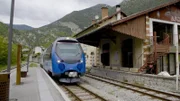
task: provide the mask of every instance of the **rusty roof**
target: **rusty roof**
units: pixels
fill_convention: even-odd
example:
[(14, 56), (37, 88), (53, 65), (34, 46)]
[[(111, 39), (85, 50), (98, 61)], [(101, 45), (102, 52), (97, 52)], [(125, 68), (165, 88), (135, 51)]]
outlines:
[(116, 14), (120, 13), (126, 17), (127, 16), (124, 12), (120, 11), (119, 11), (115, 13), (110, 16), (103, 19), (91, 25), (87, 28), (80, 32), (73, 36), (75, 36), (75, 37), (80, 33), (95, 25), (99, 24), (107, 20), (113, 18), (111, 17), (118, 15)]

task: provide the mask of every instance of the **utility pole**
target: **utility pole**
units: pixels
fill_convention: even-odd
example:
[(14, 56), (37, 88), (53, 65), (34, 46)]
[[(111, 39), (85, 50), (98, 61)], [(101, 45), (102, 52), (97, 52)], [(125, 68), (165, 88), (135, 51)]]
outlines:
[(13, 23), (14, 9), (14, 4), (15, 0), (12, 0), (11, 4), (11, 8), (10, 19), (9, 31), (8, 42), (8, 63), (7, 72), (10, 72), (11, 66), (11, 58), (12, 48), (12, 44), (13, 30), (12, 32), (13, 27)]

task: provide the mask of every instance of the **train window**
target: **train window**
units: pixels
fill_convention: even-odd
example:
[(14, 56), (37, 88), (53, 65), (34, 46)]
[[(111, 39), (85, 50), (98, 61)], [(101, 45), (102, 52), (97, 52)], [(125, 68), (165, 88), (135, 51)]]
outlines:
[(50, 60), (51, 59), (51, 55), (52, 45), (48, 48), (47, 48), (44, 54), (44, 60)]
[(80, 43), (71, 43), (67, 42), (69, 43), (65, 42), (59, 42), (58, 44), (57, 42), (56, 49), (56, 53), (60, 56), (81, 56), (82, 52), (82, 50), (79, 44)]

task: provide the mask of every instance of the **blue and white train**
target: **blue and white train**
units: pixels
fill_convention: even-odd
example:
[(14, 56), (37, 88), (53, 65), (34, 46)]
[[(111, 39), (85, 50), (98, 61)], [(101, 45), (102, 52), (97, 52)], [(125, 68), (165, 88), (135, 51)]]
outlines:
[(46, 49), (43, 54), (41, 64), (44, 69), (53, 76), (58, 78), (60, 82), (72, 83), (77, 82), (81, 79), (79, 78), (84, 75), (86, 70), (85, 65), (85, 55), (79, 42), (75, 39), (67, 37), (61, 37), (57, 39), (56, 39), (51, 46)]

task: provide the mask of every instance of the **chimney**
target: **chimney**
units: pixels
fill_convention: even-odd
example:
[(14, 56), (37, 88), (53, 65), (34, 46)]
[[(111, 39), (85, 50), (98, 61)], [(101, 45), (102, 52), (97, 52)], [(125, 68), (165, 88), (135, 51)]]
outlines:
[(116, 12), (118, 12), (117, 15), (117, 20), (120, 20), (121, 18), (121, 10), (120, 5), (116, 5)]
[(106, 18), (107, 16), (108, 18), (108, 8), (107, 7), (103, 7), (101, 8), (102, 12), (102, 19)]

